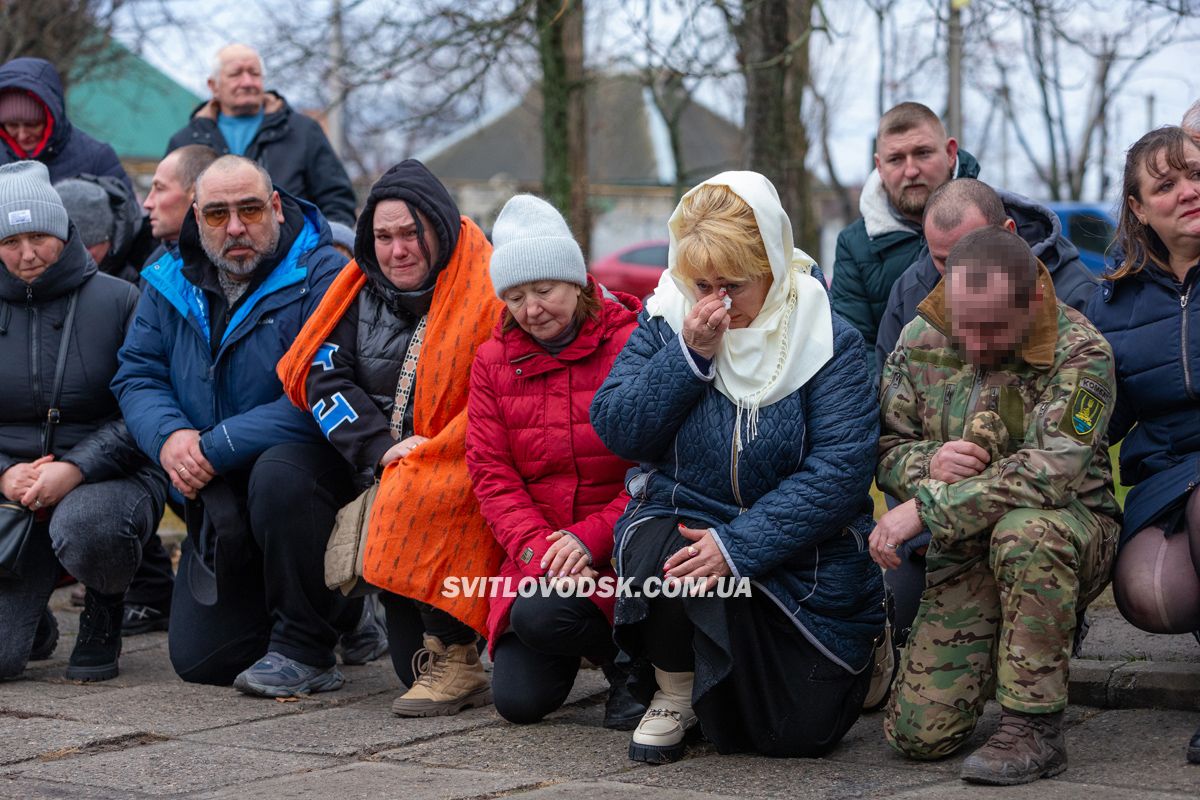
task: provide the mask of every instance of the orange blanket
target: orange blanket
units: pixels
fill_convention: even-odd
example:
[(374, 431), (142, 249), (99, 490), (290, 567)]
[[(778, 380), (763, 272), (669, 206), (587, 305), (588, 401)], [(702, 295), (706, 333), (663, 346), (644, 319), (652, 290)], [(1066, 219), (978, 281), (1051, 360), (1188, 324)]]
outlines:
[[(488, 267), (492, 247), (480, 229), (464, 216), (455, 253), (437, 281), (418, 366), (413, 401), (414, 432), (431, 439), (385, 469), (370, 520), (364, 562), (364, 578), (373, 585), (442, 609), (484, 635), (488, 608), (487, 597), (442, 596), (443, 579), (450, 576), (487, 577), (498, 574), (503, 553), (479, 511), (465, 463), (466, 413), (470, 366), (477, 346), (488, 339), (500, 309), (490, 282)], [(291, 401), (308, 412), (305, 382), (316, 352), (357, 296), (367, 278), (354, 261), (343, 269), (278, 366), (278, 374)]]

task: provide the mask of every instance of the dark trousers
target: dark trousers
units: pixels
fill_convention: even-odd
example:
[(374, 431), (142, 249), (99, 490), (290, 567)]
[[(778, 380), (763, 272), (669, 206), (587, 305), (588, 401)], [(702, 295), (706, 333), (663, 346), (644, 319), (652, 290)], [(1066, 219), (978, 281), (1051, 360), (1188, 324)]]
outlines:
[[(125, 605), (146, 605), (165, 611), (169, 611), (173, 591), (174, 577), (170, 558), (159, 536), (155, 533), (143, 548), (141, 562), (125, 595)], [(175, 500), (175, 490), (170, 486), (167, 503), (179, 517), (183, 519), (183, 506)]]
[(50, 521), (35, 524), (29, 548), (23, 554), (21, 579), (0, 579), (0, 679), (21, 674), (28, 660), (38, 625), (54, 587), (64, 569), (95, 591), (111, 595), (123, 593), (133, 575), (147, 541), (151, 539), (162, 512), (165, 487), (161, 475), (143, 474), (79, 485), (50, 510)]
[(424, 647), (424, 634), (435, 636), (448, 645), (474, 643), (478, 638), (474, 629), (447, 613), (431, 606), (393, 593), (381, 592), (379, 598), (385, 610), (390, 655), (396, 674), (406, 687), (411, 687), (415, 678), (412, 662), (415, 654)]
[[(853, 675), (812, 644), (792, 619), (757, 588), (751, 597), (623, 598), (617, 602), (618, 640), (630, 656), (645, 656), (661, 671), (694, 673), (693, 704), (703, 732), (721, 753), (751, 751), (774, 757), (817, 757), (830, 751), (857, 720), (870, 682), (871, 666)], [(661, 576), (666, 559), (690, 543), (676, 530), (676, 523), (688, 518), (653, 519), (640, 526), (623, 548), (623, 576), (642, 582), (650, 575)]]
[(500, 636), (494, 647), (492, 684), (495, 709), (505, 720), (520, 724), (534, 723), (561, 706), (570, 692), (583, 656), (598, 664), (611, 662), (617, 653), (608, 621), (596, 605), (585, 597), (563, 597), (553, 594), (549, 596), (518, 597), (511, 608), (509, 631)]
[(250, 471), (243, 495), (252, 539), (244, 547), (250, 555), (230, 570), (219, 573), (217, 602), (210, 606), (197, 602), (189, 582), (189, 561), (197, 556), (190, 538), (184, 545), (172, 602), (169, 645), (171, 662), (181, 678), (190, 682), (226, 685), (271, 649), (309, 666), (328, 667), (335, 663), (334, 648), (341, 631), (352, 629), (361, 611), (362, 600), (350, 600), (324, 585), (324, 552), (338, 509), (357, 494), (351, 467), (326, 443), (291, 443), (273, 447), (259, 457)]

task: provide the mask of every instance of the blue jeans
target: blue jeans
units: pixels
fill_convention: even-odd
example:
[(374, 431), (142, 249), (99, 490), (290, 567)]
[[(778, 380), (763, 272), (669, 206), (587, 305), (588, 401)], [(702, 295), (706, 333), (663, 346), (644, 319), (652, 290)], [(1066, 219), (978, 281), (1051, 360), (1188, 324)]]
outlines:
[(20, 675), (28, 661), (38, 623), (47, 602), (64, 570), (92, 589), (105, 594), (124, 593), (141, 561), (142, 549), (155, 533), (165, 502), (165, 481), (148, 469), (137, 476), (79, 485), (52, 508), (49, 521), (35, 524), (32, 541), (21, 564), (22, 578), (15, 580), (0, 580), (0, 679)]

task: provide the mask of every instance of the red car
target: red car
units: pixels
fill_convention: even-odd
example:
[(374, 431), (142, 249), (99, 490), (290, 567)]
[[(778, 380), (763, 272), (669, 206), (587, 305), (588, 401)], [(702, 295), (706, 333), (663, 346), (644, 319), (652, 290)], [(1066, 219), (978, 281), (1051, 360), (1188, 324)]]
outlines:
[(667, 263), (668, 240), (652, 240), (631, 245), (618, 250), (592, 264), (589, 271), (609, 290), (626, 292), (642, 299), (654, 290)]

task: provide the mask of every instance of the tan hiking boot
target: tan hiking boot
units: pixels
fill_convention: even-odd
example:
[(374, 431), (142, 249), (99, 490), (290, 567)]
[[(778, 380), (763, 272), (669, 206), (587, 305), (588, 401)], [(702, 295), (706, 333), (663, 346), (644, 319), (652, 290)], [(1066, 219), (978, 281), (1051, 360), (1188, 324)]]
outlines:
[(1067, 756), (1062, 726), (1062, 711), (1051, 714), (1026, 714), (1003, 708), (999, 727), (989, 740), (962, 763), (961, 778), (969, 782), (993, 785), (1016, 785), (1056, 776), (1067, 769)]
[(411, 717), (451, 716), (469, 708), (484, 706), (493, 702), (489, 677), (485, 672), (474, 643), (446, 645), (437, 637), (426, 634), (423, 640), (425, 647), (415, 653), (413, 659), (413, 672), (416, 676), (412, 688), (393, 702), (393, 712), (400, 716)]
[(883, 707), (889, 696), (895, 673), (896, 662), (891, 629), (891, 621), (887, 620), (882, 634), (875, 648), (873, 669), (867, 693), (861, 707), (866, 711), (876, 711)]
[(693, 672), (679, 673), (666, 672), (655, 667), (654, 673), (659, 687), (633, 734), (629, 749), (630, 760), (654, 764), (672, 763), (683, 757), (685, 750), (684, 739), (698, 721), (692, 707)]

